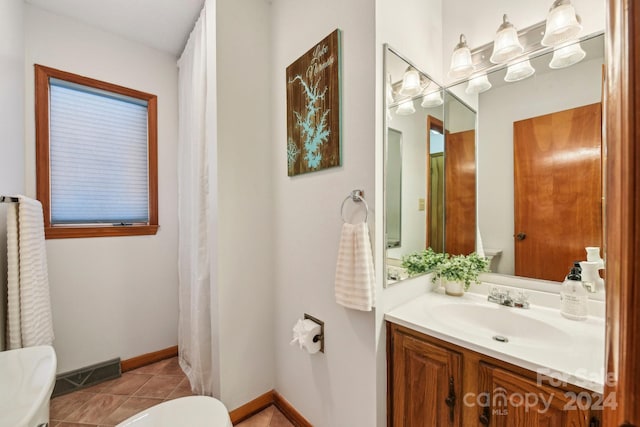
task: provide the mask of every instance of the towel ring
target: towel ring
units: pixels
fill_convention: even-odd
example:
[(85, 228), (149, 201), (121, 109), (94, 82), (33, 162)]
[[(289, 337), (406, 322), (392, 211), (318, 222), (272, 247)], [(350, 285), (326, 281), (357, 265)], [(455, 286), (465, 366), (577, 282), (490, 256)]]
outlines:
[(341, 216), (344, 223), (348, 223), (344, 216), (344, 207), (346, 202), (350, 199), (356, 203), (360, 202), (364, 203), (365, 209), (365, 216), (364, 221), (366, 224), (368, 217), (368, 205), (363, 196), (364, 192), (361, 190), (353, 190), (343, 201), (341, 207)]

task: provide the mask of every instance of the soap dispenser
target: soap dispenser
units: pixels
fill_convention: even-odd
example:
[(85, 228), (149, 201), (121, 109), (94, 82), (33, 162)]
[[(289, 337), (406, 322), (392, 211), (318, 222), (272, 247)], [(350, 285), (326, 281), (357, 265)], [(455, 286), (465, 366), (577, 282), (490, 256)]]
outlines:
[(561, 314), (565, 317), (572, 320), (586, 320), (588, 313), (588, 292), (583, 286), (578, 268), (573, 267), (570, 272), (565, 281), (563, 282), (560, 294), (561, 300)]

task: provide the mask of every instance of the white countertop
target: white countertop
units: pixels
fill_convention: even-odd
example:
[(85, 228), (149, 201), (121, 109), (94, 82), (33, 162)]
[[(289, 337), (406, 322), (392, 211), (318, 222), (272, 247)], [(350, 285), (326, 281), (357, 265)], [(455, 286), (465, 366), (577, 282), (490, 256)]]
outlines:
[[(605, 322), (603, 318), (591, 316), (585, 321), (573, 321), (562, 317), (558, 309), (533, 304), (527, 309), (506, 307), (487, 302), (485, 295), (468, 292), (462, 297), (448, 296), (438, 290), (420, 296), (386, 313), (385, 320), (526, 369), (559, 379), (557, 386), (565, 382), (599, 393), (603, 393), (605, 373), (604, 351), (605, 333)], [(480, 313), (475, 323), (452, 313), (456, 311), (463, 313)], [(504, 335), (510, 340), (506, 344), (493, 339), (493, 335)]]

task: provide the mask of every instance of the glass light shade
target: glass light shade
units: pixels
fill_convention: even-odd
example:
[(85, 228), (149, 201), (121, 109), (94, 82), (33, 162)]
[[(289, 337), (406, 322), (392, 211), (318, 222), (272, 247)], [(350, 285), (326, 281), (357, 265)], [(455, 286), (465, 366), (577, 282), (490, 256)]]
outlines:
[(394, 101), (393, 92), (393, 88), (390, 74), (388, 74), (388, 76), (386, 86), (386, 104), (387, 106), (391, 105)]
[(519, 81), (525, 79), (529, 77), (535, 73), (535, 69), (531, 65), (530, 61), (527, 58), (527, 60), (508, 66), (506, 75), (504, 79), (507, 82), (514, 82)]
[(396, 114), (401, 116), (414, 114), (416, 110), (415, 111), (414, 103), (412, 99), (408, 99), (406, 100), (401, 102), (398, 107), (396, 111)]
[(401, 87), (399, 93), (404, 96), (414, 96), (419, 94), (422, 90), (420, 82), (420, 76), (418, 72), (414, 68), (409, 67), (404, 74)]
[(561, 46), (554, 48), (553, 56), (551, 61), (549, 67), (553, 69), (558, 69), (568, 67), (581, 61), (586, 55), (579, 42), (571, 44), (565, 46)]
[(544, 46), (556, 46), (574, 38), (579, 34), (582, 28), (573, 6), (569, 0), (557, 0), (553, 3), (546, 20), (546, 26), (544, 35), (541, 44)]
[(523, 53), (524, 50), (519, 40), (516, 28), (507, 20), (507, 16), (503, 15), (503, 24), (499, 27), (494, 40), (493, 52), (490, 58), (490, 61), (495, 64), (503, 64)]
[(443, 101), (440, 90), (431, 92), (425, 95), (421, 103), (421, 107), (426, 108), (430, 108), (439, 106), (443, 104)]
[(470, 50), (467, 45), (464, 35), (460, 34), (460, 41), (456, 46), (452, 54), (451, 59), (449, 72), (448, 74), (451, 79), (459, 79), (468, 77), (473, 72), (474, 68)]
[(470, 95), (482, 93), (490, 89), (492, 86), (488, 79), (487, 75), (483, 73), (470, 79), (464, 92)]

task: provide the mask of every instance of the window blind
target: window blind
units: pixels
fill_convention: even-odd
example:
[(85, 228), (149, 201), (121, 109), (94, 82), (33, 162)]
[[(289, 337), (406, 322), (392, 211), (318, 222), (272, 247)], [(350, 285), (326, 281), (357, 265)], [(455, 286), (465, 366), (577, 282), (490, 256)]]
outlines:
[(148, 164), (147, 105), (144, 101), (51, 78), (50, 83), (50, 140), (51, 224), (125, 223), (147, 223), (149, 219), (148, 180)]

